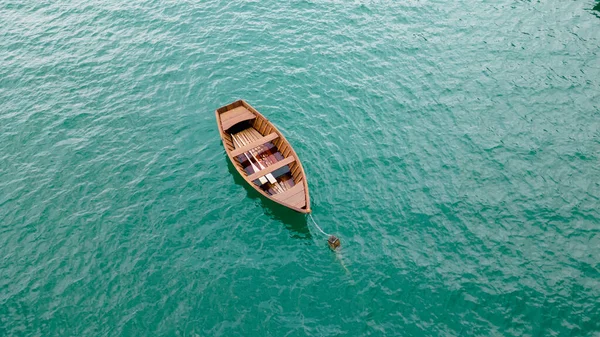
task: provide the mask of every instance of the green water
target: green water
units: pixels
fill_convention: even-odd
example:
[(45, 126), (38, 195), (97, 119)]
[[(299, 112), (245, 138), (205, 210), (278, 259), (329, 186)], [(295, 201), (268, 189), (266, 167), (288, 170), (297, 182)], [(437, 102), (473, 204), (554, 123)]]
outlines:
[[(600, 336), (600, 21), (592, 1), (281, 1), (10, 1), (0, 1), (0, 336)], [(302, 159), (308, 178), (314, 217), (325, 231), (337, 234), (343, 242), (340, 253), (329, 252), (325, 239), (307, 219), (262, 199), (236, 176), (219, 141), (213, 110), (242, 97), (279, 126)]]

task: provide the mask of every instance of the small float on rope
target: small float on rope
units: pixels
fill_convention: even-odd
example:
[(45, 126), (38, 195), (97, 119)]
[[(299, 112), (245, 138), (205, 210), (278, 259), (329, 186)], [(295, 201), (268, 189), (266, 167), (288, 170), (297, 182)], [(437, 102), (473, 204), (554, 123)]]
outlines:
[[(244, 100), (239, 100), (216, 109), (216, 119), (223, 145), (231, 162), (243, 179), (263, 196), (294, 211), (306, 214), (311, 213), (310, 200), (306, 175), (298, 156), (281, 132), (265, 117)], [(329, 247), (335, 250), (340, 245), (339, 238), (327, 234)], [(317, 225), (320, 231), (324, 233)]]

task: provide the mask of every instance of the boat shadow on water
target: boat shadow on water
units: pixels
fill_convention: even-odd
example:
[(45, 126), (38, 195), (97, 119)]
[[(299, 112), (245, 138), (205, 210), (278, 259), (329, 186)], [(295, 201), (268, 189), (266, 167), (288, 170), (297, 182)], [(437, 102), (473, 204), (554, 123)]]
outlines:
[(239, 174), (228, 158), (226, 158), (228, 169), (230, 173), (233, 177), (236, 184), (242, 186), (246, 191), (249, 198), (254, 199), (258, 199), (261, 201), (261, 205), (267, 215), (274, 219), (274, 220), (282, 222), (291, 233), (291, 238), (304, 239), (312, 239), (312, 236), (308, 228), (307, 216), (280, 205), (264, 197), (248, 184)]

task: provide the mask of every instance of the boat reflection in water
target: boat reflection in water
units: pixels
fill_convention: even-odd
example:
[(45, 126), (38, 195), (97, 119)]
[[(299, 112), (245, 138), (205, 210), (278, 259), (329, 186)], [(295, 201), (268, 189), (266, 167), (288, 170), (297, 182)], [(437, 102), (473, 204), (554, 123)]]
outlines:
[(290, 231), (292, 238), (312, 240), (312, 236), (309, 230), (306, 216), (304, 214), (296, 212), (290, 209), (268, 199), (261, 197), (261, 194), (249, 186), (245, 180), (238, 174), (230, 161), (227, 161), (228, 170), (233, 176), (235, 183), (242, 186), (246, 191), (249, 198), (260, 200), (261, 206), (269, 217), (284, 224), (286, 228)]

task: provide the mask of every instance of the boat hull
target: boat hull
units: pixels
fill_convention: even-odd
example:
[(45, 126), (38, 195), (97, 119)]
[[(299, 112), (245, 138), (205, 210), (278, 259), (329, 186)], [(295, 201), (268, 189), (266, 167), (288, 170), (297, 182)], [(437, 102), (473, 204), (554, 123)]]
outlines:
[[(239, 100), (219, 108), (215, 111), (217, 123), (223, 145), (228, 157), (238, 173), (246, 182), (266, 198), (300, 213), (311, 213), (310, 200), (306, 176), (299, 158), (283, 134), (266, 118), (244, 100)], [(267, 166), (264, 161), (258, 160), (255, 155), (256, 144), (273, 144), (278, 151), (278, 160), (272, 159)], [(274, 180), (266, 178), (274, 178), (273, 174), (282, 168), (289, 171), (289, 175), (293, 183), (276, 181), (277, 189), (263, 190), (265, 182)], [(254, 137), (245, 137), (246, 145), (241, 144), (241, 134)], [(238, 131), (248, 125), (252, 132)], [(274, 194), (269, 193), (276, 190)]]

